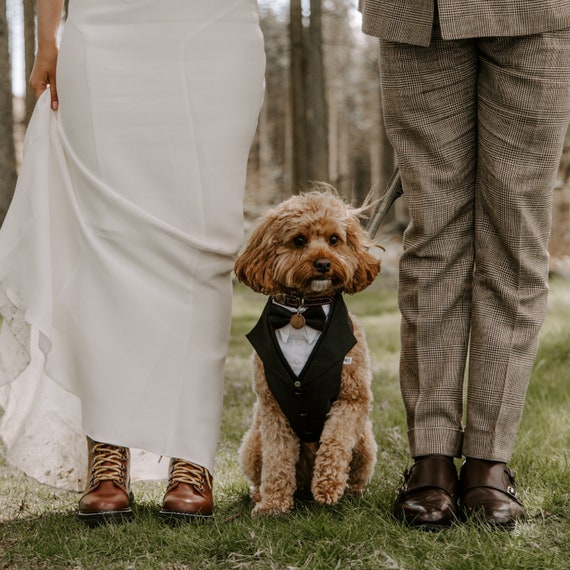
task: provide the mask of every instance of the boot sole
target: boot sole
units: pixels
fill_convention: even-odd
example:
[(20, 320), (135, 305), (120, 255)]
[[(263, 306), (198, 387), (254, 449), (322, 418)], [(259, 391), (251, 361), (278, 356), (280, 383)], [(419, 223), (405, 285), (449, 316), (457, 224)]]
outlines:
[(213, 514), (207, 515), (197, 513), (193, 513), (177, 511), (173, 511), (161, 510), (158, 514), (159, 518), (164, 522), (172, 524), (184, 523), (185, 522), (194, 522), (205, 521), (213, 519)]
[(81, 522), (90, 527), (95, 527), (107, 524), (119, 524), (132, 521), (133, 519), (133, 514), (131, 509), (124, 509), (126, 510), (114, 511), (80, 512), (77, 513), (77, 519)]

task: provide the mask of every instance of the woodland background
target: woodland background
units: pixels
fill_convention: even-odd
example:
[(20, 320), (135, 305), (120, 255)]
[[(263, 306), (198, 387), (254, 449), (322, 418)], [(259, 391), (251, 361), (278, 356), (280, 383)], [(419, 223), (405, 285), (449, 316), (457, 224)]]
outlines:
[[(160, 483), (136, 483), (135, 522), (123, 527), (105, 526), (97, 530), (84, 528), (74, 518), (77, 496), (37, 484), (0, 460), (0, 569), (83, 570), (297, 569), (488, 570), (568, 570), (570, 566), (570, 493), (568, 487), (570, 436), (570, 398), (568, 388), (570, 317), (568, 279), (552, 278), (549, 306), (513, 463), (530, 519), (512, 532), (492, 531), (470, 521), (442, 533), (421, 533), (394, 523), (390, 510), (408, 457), (405, 420), (399, 388), (399, 314), (395, 288), (386, 275), (383, 255), (383, 278), (365, 291), (346, 300), (366, 330), (373, 366), (374, 405), (372, 413), (379, 450), (376, 474), (364, 498), (348, 498), (332, 508), (303, 502), (289, 518), (251, 518), (247, 487), (237, 461), (238, 444), (249, 423), (253, 399), (250, 376), (251, 349), (243, 339), (257, 319), (265, 299), (241, 286), (236, 286), (215, 487), (216, 517), (211, 525), (174, 528), (161, 524), (156, 515), (164, 489)], [(357, 205), (372, 187), (380, 196), (394, 167), (393, 153), (383, 133), (377, 66), (377, 41), (362, 34), (355, 0), (259, 0), (267, 54), (267, 94), (250, 158), (246, 209), (250, 222), (266, 207), (302, 189), (309, 180), (328, 180)], [(31, 68), (35, 44), (33, 0), (0, 0), (0, 221), (13, 192), (26, 122), (35, 101), (30, 93), (13, 96), (9, 49), (26, 45), (26, 76)], [(570, 273), (570, 141), (568, 137), (554, 196), (552, 255), (552, 271)], [(406, 221), (405, 200), (399, 199), (381, 230), (397, 245)], [(24, 15), (17, 24), (6, 16), (7, 5)]]
[[(246, 211), (248, 219), (253, 219), (266, 207), (302, 190), (315, 180), (329, 182), (356, 205), (361, 204), (371, 188), (377, 197), (382, 194), (394, 167), (394, 155), (383, 129), (377, 62), (377, 41), (362, 34), (355, 0), (260, 0), (260, 9), (267, 56), (266, 97), (249, 163)], [(35, 49), (35, 0), (0, 0), (0, 223), (12, 197), (21, 156), (21, 141), (35, 101), (31, 89), (15, 97), (12, 88), (12, 64), (10, 55), (16, 45), (21, 46), (22, 66), (26, 79), (31, 71)], [(570, 137), (569, 133), (554, 194), (553, 229), (551, 242), (552, 270), (570, 275)], [(407, 223), (405, 200), (398, 200), (385, 223), (382, 231), (399, 235)]]

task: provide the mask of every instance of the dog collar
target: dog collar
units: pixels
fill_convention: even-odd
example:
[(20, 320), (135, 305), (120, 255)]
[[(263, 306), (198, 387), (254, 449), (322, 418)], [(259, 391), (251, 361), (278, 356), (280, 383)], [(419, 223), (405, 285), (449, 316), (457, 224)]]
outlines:
[(307, 297), (301, 297), (284, 293), (274, 296), (273, 298), (278, 304), (297, 309), (300, 309), (306, 307), (319, 306), (331, 304), (335, 301), (333, 296)]

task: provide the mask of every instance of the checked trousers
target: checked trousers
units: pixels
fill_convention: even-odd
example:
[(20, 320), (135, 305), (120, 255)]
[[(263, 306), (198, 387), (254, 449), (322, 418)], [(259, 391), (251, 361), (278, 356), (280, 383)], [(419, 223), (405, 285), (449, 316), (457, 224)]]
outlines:
[[(407, 416), (410, 450), (413, 457), (434, 453), (501, 461), (511, 458), (538, 343), (538, 334), (546, 312), (548, 289), (548, 242), (550, 233), (552, 192), (570, 116), (570, 29), (528, 36), (442, 40), (436, 20), (429, 48), (380, 40), (380, 71), (385, 123), (400, 169), (411, 221), (404, 235), (404, 250), (400, 264), (399, 303), (402, 316), (400, 377), (402, 394)], [(464, 411), (464, 385), (467, 378), (466, 406)]]

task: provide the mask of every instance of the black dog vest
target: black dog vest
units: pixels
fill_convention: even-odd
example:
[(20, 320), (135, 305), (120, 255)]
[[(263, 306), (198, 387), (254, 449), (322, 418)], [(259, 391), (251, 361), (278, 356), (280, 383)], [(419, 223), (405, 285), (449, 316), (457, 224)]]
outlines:
[(357, 341), (353, 333), (353, 325), (341, 294), (337, 294), (331, 306), (331, 311), (324, 330), (299, 376), (295, 375), (280, 348), (274, 331), (269, 322), (269, 308), (274, 299), (269, 299), (259, 320), (247, 337), (262, 361), (269, 388), (297, 436), (304, 442), (314, 442), (319, 440), (328, 412), (339, 394), (342, 368), (346, 354), (354, 347)]

